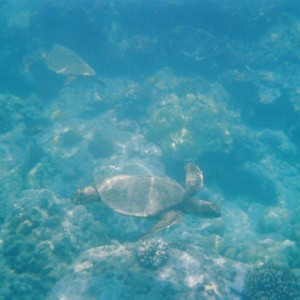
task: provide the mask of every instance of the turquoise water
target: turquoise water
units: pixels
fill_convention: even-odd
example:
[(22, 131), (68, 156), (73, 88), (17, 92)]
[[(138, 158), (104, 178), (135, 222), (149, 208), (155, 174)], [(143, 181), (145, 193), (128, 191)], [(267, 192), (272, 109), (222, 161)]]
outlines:
[[(0, 271), (0, 299), (260, 299), (299, 299), (300, 241), (300, 91), (299, 87), (300, 29), (298, 1), (260, 0), (250, 1), (218, 0), (188, 1), (178, 0), (152, 1), (125, 0), (121, 1), (10, 1), (0, 0)], [(79, 203), (74, 200), (75, 192), (89, 185), (98, 185), (106, 178), (119, 175), (167, 177), (185, 187), (185, 162), (193, 162), (203, 170), (204, 188), (192, 196), (220, 207), (222, 217), (212, 219), (198, 216), (184, 203), (177, 207), (182, 214), (182, 220), (173, 226), (168, 222), (162, 230), (143, 238), (161, 216), (142, 218), (120, 214), (98, 199), (90, 203)], [(149, 186), (132, 185), (132, 191), (141, 191), (138, 196), (115, 196), (116, 210), (121, 206), (133, 212), (133, 201), (146, 201)], [(168, 203), (176, 198), (170, 191), (162, 201)]]

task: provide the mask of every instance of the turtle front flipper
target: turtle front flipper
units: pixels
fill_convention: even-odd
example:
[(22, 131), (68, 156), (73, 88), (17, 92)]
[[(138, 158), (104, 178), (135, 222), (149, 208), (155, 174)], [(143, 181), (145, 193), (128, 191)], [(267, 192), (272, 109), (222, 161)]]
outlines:
[(161, 230), (166, 229), (180, 222), (183, 218), (183, 214), (181, 211), (177, 210), (171, 210), (164, 213), (161, 218), (142, 238), (145, 238)]
[(189, 162), (185, 164), (186, 177), (185, 182), (186, 194), (189, 196), (193, 196), (203, 188), (203, 174), (199, 167), (195, 164)]

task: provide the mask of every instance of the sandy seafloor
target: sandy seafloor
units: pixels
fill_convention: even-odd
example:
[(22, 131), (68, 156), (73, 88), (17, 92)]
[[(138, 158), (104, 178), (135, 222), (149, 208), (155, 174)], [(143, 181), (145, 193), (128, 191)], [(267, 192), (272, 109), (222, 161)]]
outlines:
[[(160, 1), (116, 0), (32, 1), (0, 0), (0, 299), (179, 299), (299, 299), (300, 249), (300, 6), (297, 0), (244, 0), (202, 0), (196, 1), (170, 0)], [(100, 202), (80, 206), (72, 200), (76, 190), (89, 184), (101, 182), (105, 177), (120, 174), (168, 176), (182, 185), (185, 177), (184, 164), (189, 161), (197, 163), (204, 172), (204, 189), (194, 197), (217, 203), (223, 215), (217, 219), (204, 219), (188, 213), (181, 222), (146, 239), (140, 239), (156, 221), (152, 218), (137, 218), (118, 214)]]

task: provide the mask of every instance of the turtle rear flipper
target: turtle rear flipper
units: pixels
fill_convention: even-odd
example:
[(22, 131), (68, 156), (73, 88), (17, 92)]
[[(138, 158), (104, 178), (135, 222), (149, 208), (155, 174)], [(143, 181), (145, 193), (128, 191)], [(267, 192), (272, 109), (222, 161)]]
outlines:
[(141, 238), (147, 238), (148, 236), (153, 234), (164, 229), (167, 229), (172, 226), (180, 222), (183, 218), (183, 214), (181, 211), (177, 210), (172, 210), (165, 212), (156, 224)]
[(220, 208), (217, 204), (207, 201), (201, 200), (189, 199), (189, 201), (186, 201), (184, 208), (185, 211), (189, 213), (189, 212), (194, 214), (202, 218), (217, 218), (221, 217), (221, 212)]

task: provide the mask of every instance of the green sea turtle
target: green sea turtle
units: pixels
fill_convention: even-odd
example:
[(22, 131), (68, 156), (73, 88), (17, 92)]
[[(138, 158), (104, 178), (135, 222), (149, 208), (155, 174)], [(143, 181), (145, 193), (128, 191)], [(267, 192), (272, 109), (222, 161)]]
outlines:
[(191, 197), (203, 188), (203, 175), (199, 167), (191, 163), (186, 163), (185, 168), (186, 172), (185, 189), (175, 181), (168, 178), (153, 176), (129, 175), (119, 175), (106, 178), (102, 182), (77, 190), (74, 199), (75, 203), (82, 204), (102, 200), (105, 204), (113, 210), (119, 213), (131, 216), (142, 217), (150, 217), (161, 216), (160, 220), (147, 232), (146, 236), (153, 233), (170, 226), (182, 220), (184, 212), (193, 213), (203, 218), (217, 218), (221, 215), (219, 206), (213, 203), (202, 200), (196, 200)]
[(51, 50), (47, 52), (47, 51), (38, 50), (32, 53), (25, 58), (24, 62), (26, 69), (36, 62), (40, 60), (44, 62), (47, 69), (58, 74), (66, 76), (95, 76), (96, 74), (94, 70), (77, 54), (71, 50), (60, 45), (54, 44)]

